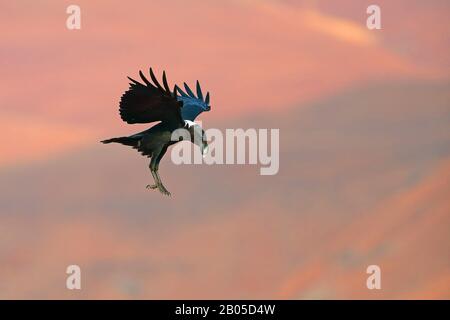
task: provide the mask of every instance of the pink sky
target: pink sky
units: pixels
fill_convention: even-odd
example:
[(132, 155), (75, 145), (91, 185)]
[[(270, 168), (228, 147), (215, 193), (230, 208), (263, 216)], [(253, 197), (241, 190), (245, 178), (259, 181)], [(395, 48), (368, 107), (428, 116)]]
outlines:
[[(277, 1), (251, 0), (217, 1), (198, 0), (188, 1), (75, 1), (81, 8), (81, 31), (66, 30), (66, 8), (72, 1), (3, 2), (0, 12), (1, 35), (0, 124), (3, 131), (0, 141), (0, 259), (2, 266), (0, 298), (351, 298), (450, 298), (448, 247), (449, 201), (449, 67), (448, 15), (450, 5), (445, 1), (378, 0), (382, 10), (382, 30), (369, 31), (365, 26), (366, 8), (372, 1), (360, 0)], [(170, 84), (200, 81), (204, 90), (211, 91), (212, 111), (201, 116), (204, 127), (267, 126), (280, 129), (281, 155), (280, 174), (269, 177), (258, 176), (255, 166), (174, 166), (166, 157), (160, 171), (174, 196), (169, 200), (144, 188), (149, 178), (148, 161), (129, 149), (99, 144), (100, 139), (136, 132), (146, 126), (129, 126), (120, 120), (117, 101), (128, 86), (127, 76), (136, 77), (140, 69), (146, 71), (151, 66), (160, 74), (166, 70)], [(76, 261), (84, 268), (88, 284), (82, 292), (68, 292), (63, 286), (66, 266)], [(375, 261), (383, 267), (385, 291), (375, 293), (365, 290), (365, 267)], [(202, 200), (191, 202), (200, 192)]]
[[(433, 6), (409, 5), (409, 11), (404, 11), (400, 1), (394, 5), (383, 1), (383, 31), (370, 31), (364, 27), (365, 12), (355, 13), (355, 8), (365, 8), (352, 2), (343, 2), (346, 15), (339, 15), (343, 10), (328, 2), (241, 1), (220, 2), (202, 1), (190, 2), (136, 1), (134, 7), (123, 1), (94, 2), (79, 1), (82, 17), (82, 30), (69, 32), (65, 26), (67, 2), (46, 1), (32, 4), (16, 2), (4, 4), (1, 12), (3, 47), (1, 55), (2, 83), (0, 121), (8, 134), (26, 141), (32, 152), (26, 151), (8, 138), (2, 137), (2, 157), (0, 165), (22, 162), (25, 155), (28, 161), (54, 155), (87, 143), (113, 131), (129, 132), (129, 128), (120, 122), (117, 112), (117, 106), (120, 95), (127, 87), (127, 75), (136, 76), (139, 69), (147, 70), (150, 65), (159, 72), (166, 70), (172, 83), (201, 81), (205, 89), (211, 91), (213, 111), (203, 118), (211, 121), (255, 113), (277, 112), (281, 109), (298, 107), (362, 83), (388, 78), (426, 78), (447, 77), (448, 73), (438, 58), (444, 50), (448, 50), (448, 44), (438, 37), (446, 27), (446, 18), (442, 10), (429, 10)], [(415, 26), (409, 29), (407, 19), (393, 19), (403, 15), (420, 17), (428, 23), (425, 35)], [(394, 41), (403, 41), (403, 50), (393, 45)], [(17, 130), (19, 125), (26, 125), (25, 129)]]

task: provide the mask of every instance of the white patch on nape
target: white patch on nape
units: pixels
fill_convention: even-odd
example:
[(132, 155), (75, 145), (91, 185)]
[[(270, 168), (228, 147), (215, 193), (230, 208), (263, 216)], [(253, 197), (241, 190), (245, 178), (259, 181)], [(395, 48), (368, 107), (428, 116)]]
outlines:
[(184, 120), (185, 122), (185, 126), (186, 128), (190, 128), (197, 125), (196, 123), (190, 120)]

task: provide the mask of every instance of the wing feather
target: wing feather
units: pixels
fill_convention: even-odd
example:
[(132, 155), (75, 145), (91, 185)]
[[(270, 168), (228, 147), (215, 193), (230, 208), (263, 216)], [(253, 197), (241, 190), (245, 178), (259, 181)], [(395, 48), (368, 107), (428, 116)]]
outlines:
[(163, 71), (163, 83), (165, 90), (165, 91), (170, 92), (170, 90), (167, 80), (165, 71)]
[(152, 84), (140, 70), (139, 74), (144, 84), (139, 82), (129, 77), (127, 78), (131, 81), (129, 89), (121, 97), (119, 112), (122, 119), (126, 122), (131, 124), (136, 123), (148, 123), (156, 121), (166, 122), (179, 127), (184, 125), (181, 114), (182, 101), (178, 101), (176, 97), (176, 90), (172, 93), (169, 88), (165, 72), (163, 74), (163, 83), (165, 88), (162, 87), (156, 78), (150, 67), (150, 76), (153, 82)]
[(198, 80), (197, 79), (196, 85), (197, 95), (198, 99), (203, 100), (203, 96), (200, 84)]
[(187, 93), (190, 97), (195, 98), (196, 98), (196, 97), (192, 91), (187, 84), (188, 83), (184, 83), (184, 86)]

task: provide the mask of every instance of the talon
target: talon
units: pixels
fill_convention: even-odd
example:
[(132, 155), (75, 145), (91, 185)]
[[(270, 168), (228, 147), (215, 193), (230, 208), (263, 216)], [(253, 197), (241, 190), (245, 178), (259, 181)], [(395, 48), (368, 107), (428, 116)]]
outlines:
[(158, 187), (155, 183), (155, 185), (147, 185), (146, 188), (149, 189), (156, 189)]
[(158, 188), (159, 191), (163, 194), (169, 196), (171, 196), (171, 194), (163, 185), (159, 185)]

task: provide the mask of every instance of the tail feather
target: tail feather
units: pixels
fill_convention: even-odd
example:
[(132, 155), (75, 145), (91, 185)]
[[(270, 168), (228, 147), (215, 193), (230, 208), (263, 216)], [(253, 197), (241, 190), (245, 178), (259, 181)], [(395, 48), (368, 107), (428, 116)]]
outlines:
[(113, 138), (101, 141), (101, 143), (107, 144), (110, 143), (118, 143), (130, 146), (136, 146), (139, 140), (139, 139), (134, 138), (130, 137), (116, 137), (118, 138)]

